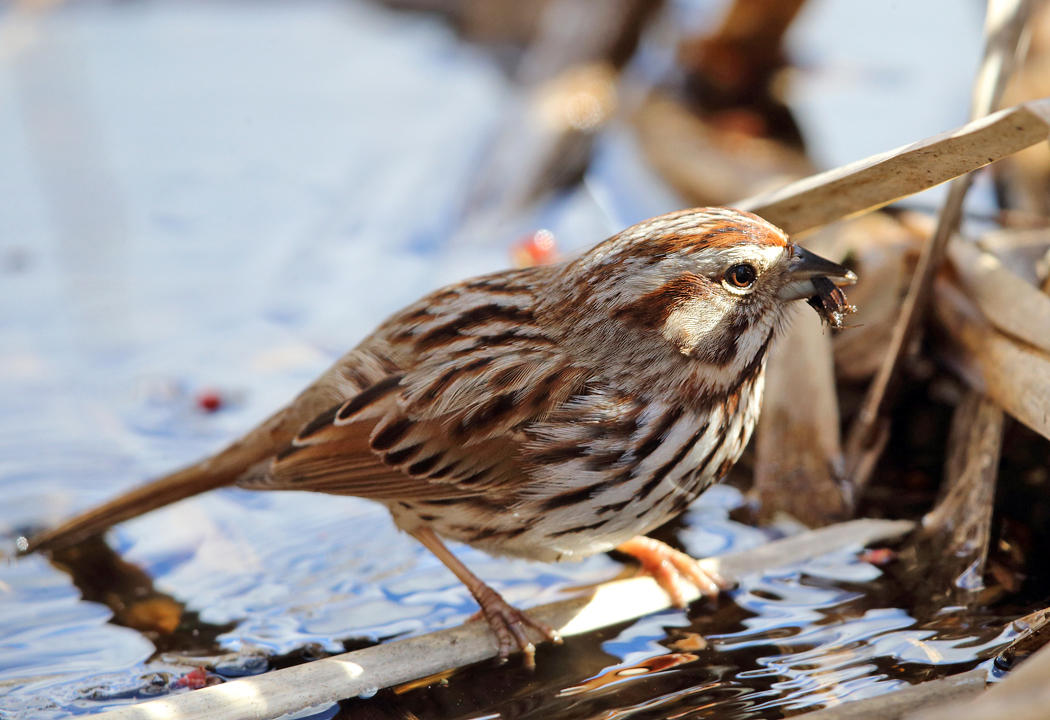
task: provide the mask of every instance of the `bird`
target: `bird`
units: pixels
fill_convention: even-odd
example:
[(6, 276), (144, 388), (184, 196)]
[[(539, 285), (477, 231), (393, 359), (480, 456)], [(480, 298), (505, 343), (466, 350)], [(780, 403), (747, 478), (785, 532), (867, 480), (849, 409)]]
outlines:
[(704, 490), (724, 477), (742, 454), (759, 417), (766, 363), (771, 344), (786, 325), (792, 303), (856, 282), (855, 273), (794, 244), (782, 230), (756, 215), (728, 208), (707, 207), (672, 212), (633, 225), (586, 251), (555, 264), (505, 270), (442, 287), (391, 316), (284, 407), (218, 453), (137, 488), (23, 542), (21, 551), (55, 550), (164, 505), (229, 484), (256, 490), (300, 490), (362, 497), (386, 505), (396, 525), (436, 555), (474, 596), (504, 658), (518, 650), (532, 666), (535, 646), (529, 634), (560, 642), (556, 631), (515, 608), (465, 566), (444, 543), (455, 540), (494, 554), (554, 563), (614, 550), (635, 557), (680, 606), (686, 581), (710, 596), (727, 585), (692, 557), (645, 535), (685, 510)]

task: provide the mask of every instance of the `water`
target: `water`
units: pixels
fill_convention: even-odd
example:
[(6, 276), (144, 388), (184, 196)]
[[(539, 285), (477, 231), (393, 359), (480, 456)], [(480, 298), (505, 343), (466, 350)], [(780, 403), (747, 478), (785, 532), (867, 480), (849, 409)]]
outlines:
[[(113, 612), (99, 602), (85, 602), (67, 574), (36, 557), (5, 566), (0, 576), (4, 589), (0, 680), (4, 685), (3, 707), (10, 717), (57, 718), (153, 696), (205, 662), (227, 679), (409, 633), (417, 633), (463, 622), (475, 609), (467, 593), (433, 557), (392, 529), (383, 511), (361, 501), (333, 503), (307, 495), (269, 494), (252, 496), (231, 489), (166, 510), (154, 520), (137, 520), (112, 532), (111, 543), (124, 559), (145, 570), (153, 585), (133, 584), (120, 606), (161, 595), (182, 615), (174, 632), (161, 637), (156, 654), (146, 635), (108, 622)], [(992, 657), (1014, 634), (1001, 629), (1009, 618), (942, 617), (920, 622), (892, 602), (902, 592), (848, 547), (798, 566), (748, 577), (722, 600), (697, 604), (690, 613), (669, 611), (540, 650), (535, 675), (511, 662), (504, 666), (487, 663), (453, 676), (444, 687), (378, 694), (381, 705), (410, 710), (422, 717), (473, 717), (496, 711), (508, 717), (579, 717), (600, 709), (614, 717), (638, 710), (641, 717), (659, 717), (688, 709), (696, 717), (778, 717), (782, 712), (870, 696), (914, 681), (962, 671)], [(463, 560), (513, 602), (528, 605), (555, 600), (573, 587), (613, 577), (620, 567), (604, 555), (577, 565), (542, 565), (493, 559), (468, 548), (457, 548)], [(685, 548), (699, 555), (745, 549), (768, 539), (766, 534), (729, 519), (726, 513), (743, 499), (735, 488), (719, 487), (706, 494), (686, 516), (679, 537)], [(358, 699), (341, 709), (349, 718)], [(107, 587), (122, 588), (121, 580), (108, 580)]]
[[(512, 97), (499, 69), (433, 19), (329, 0), (285, 4), (150, 2), (73, 4), (42, 10), (10, 3), (0, 13), (0, 296), (0, 533), (9, 552), (18, 533), (47, 525), (220, 446), (286, 400), (386, 314), (444, 282), (506, 265), (512, 235), (463, 248), (444, 244), (457, 228), (460, 197)], [(192, 670), (208, 663), (224, 678), (252, 674), (389, 638), (460, 624), (475, 610), (466, 592), (435, 559), (393, 528), (382, 508), (358, 499), (229, 489), (193, 499), (117, 527), (102, 544), (47, 560), (36, 556), (0, 564), (0, 718), (60, 718), (93, 712), (207, 681)], [(999, 617), (914, 619), (899, 603), (902, 591), (849, 549), (792, 568), (746, 579), (729, 596), (686, 613), (670, 611), (539, 651), (535, 675), (512, 663), (467, 669), (436, 688), (390, 691), (317, 711), (322, 716), (411, 711), (422, 717), (668, 717), (765, 717), (874, 694), (985, 662), (1008, 638)], [(841, 3), (812, 3), (798, 33), (805, 64), (798, 111), (830, 164), (949, 128), (961, 119), (980, 18), (952, 14), (959, 31), (940, 40), (933, 83), (899, 85), (869, 47), (854, 57), (872, 95), (901, 105), (878, 118), (879, 143), (843, 158), (844, 137), (869, 137), (844, 102), (837, 126), (811, 124), (828, 116), (841, 75), (827, 74), (826, 22), (846, 33)], [(621, 127), (606, 134), (582, 189), (558, 196), (518, 224), (550, 226), (564, 249), (593, 243), (623, 225), (681, 204), (644, 173), (629, 133)], [(622, 567), (606, 556), (558, 566), (509, 561), (458, 547), (462, 559), (514, 603), (531, 606), (616, 575)], [(682, 522), (676, 539), (698, 556), (744, 549), (770, 539), (768, 533), (728, 519), (742, 497), (729, 487), (705, 495)], [(198, 398), (214, 389), (222, 408), (207, 413)]]
[[(670, 610), (621, 627), (570, 640), (563, 647), (541, 649), (535, 675), (513, 667), (486, 665), (457, 674), (444, 685), (379, 695), (386, 717), (464, 718), (468, 717), (555, 718), (604, 717), (707, 717), (730, 718), (779, 717), (785, 713), (878, 695), (917, 681), (955, 673), (985, 663), (1013, 636), (1013, 630), (1001, 631), (1005, 618), (944, 615), (921, 623), (892, 603), (901, 591), (874, 566), (858, 561), (856, 549), (844, 549), (795, 567), (744, 578), (727, 599), (696, 605), (688, 615)], [(706, 495), (687, 516), (680, 538), (694, 552), (728, 545), (743, 548), (757, 540), (754, 530), (724, 518), (724, 506), (740, 499), (731, 488), (719, 488)], [(351, 717), (362, 708), (354, 701), (343, 705), (343, 716)]]

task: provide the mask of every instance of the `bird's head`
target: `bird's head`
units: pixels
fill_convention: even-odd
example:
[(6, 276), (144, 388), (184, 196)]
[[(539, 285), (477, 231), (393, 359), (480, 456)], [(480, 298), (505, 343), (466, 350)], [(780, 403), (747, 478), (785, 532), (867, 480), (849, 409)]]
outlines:
[(851, 271), (791, 243), (783, 231), (753, 214), (722, 208), (700, 208), (661, 216), (630, 227), (584, 254), (567, 267), (583, 291), (579, 295), (580, 305), (655, 337), (660, 336), (678, 352), (731, 376), (765, 354), (775, 330), (782, 325), (786, 310), (797, 300), (821, 294), (813, 280), (825, 277), (837, 286), (852, 284), (857, 279)]

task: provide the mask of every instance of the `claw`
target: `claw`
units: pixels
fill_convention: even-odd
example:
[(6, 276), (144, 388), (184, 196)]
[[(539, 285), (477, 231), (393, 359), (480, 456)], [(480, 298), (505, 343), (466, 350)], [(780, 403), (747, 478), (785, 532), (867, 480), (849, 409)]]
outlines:
[[(515, 650), (519, 650), (524, 654), (525, 664), (530, 670), (535, 668), (535, 646), (528, 636), (528, 629), (536, 631), (544, 638), (558, 644), (562, 642), (560, 634), (552, 628), (531, 618), (505, 601), (502, 596), (469, 571), (445, 546), (432, 530), (420, 528), (411, 533), (438, 557), (467, 587), (480, 606), (479, 615), (485, 618), (497, 640), (500, 658), (504, 660)], [(470, 619), (478, 619), (478, 613)]]
[(718, 574), (705, 568), (694, 558), (660, 541), (642, 536), (638, 536), (618, 546), (617, 550), (634, 557), (641, 563), (643, 571), (651, 575), (668, 595), (675, 606), (682, 607), (686, 605), (682, 582), (687, 581), (692, 583), (704, 596), (715, 597), (723, 590), (729, 589), (732, 585)]
[(533, 619), (508, 603), (495, 590), (483, 584), (474, 595), (481, 608), (480, 614), (485, 618), (497, 639), (500, 659), (505, 660), (515, 649), (523, 652), (525, 665), (530, 670), (535, 668), (535, 646), (528, 636), (528, 629), (534, 629), (546, 639), (558, 644), (562, 642), (560, 634), (548, 625)]

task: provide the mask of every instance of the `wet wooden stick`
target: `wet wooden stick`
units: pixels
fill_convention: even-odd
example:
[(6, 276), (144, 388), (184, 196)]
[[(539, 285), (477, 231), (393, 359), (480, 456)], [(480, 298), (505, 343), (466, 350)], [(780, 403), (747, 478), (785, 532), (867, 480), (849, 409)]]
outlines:
[(940, 498), (936, 505), (924, 518), (920, 528), (909, 540), (902, 554), (902, 565), (914, 579), (914, 597), (918, 598), (916, 616), (931, 614), (944, 605), (973, 605), (977, 600), (979, 591), (984, 588), (982, 580), (991, 534), (991, 524), (1004, 421), (1002, 409), (981, 393), (971, 390), (954, 411), (948, 446), (948, 455)]
[(1011, 668), (1045, 646), (1050, 642), (1050, 608), (1043, 608), (1011, 622), (1012, 627), (1021, 633), (1013, 641), (996, 656), (996, 666)]
[[(471, 622), (458, 627), (396, 641), (292, 667), (110, 711), (93, 716), (99, 720), (263, 720), (352, 697), (496, 657), (497, 645), (485, 622)], [(729, 579), (793, 563), (845, 547), (856, 547), (901, 536), (914, 526), (909, 521), (856, 520), (778, 541), (745, 551), (703, 561), (707, 566)], [(567, 637), (585, 633), (666, 609), (670, 605), (666, 593), (648, 576), (602, 584), (586, 595), (530, 609), (529, 613)], [(698, 594), (691, 586), (686, 594), (687, 601), (698, 598)]]

